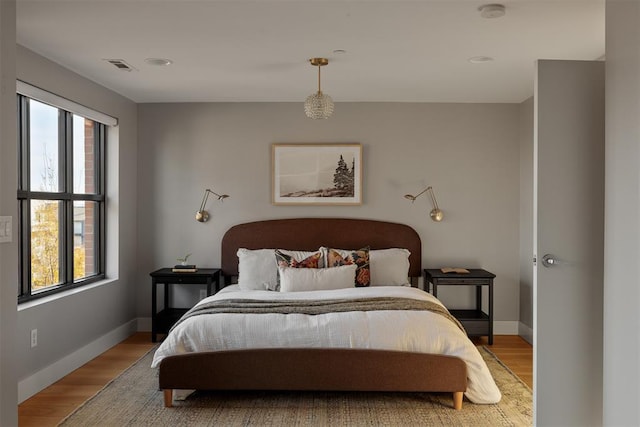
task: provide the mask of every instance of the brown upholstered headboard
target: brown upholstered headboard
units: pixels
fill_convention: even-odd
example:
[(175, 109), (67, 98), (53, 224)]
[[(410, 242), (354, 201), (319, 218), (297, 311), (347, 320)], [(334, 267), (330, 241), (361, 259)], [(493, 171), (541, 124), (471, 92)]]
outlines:
[(421, 240), (416, 231), (408, 225), (374, 220), (330, 218), (297, 218), (261, 221), (239, 224), (230, 228), (223, 237), (221, 247), (222, 257), (221, 261), (222, 275), (227, 276), (238, 276), (238, 266), (237, 249), (242, 248), (253, 249), (276, 248), (313, 251), (322, 246), (345, 249), (357, 249), (368, 245), (372, 249), (383, 249), (396, 247), (408, 249), (411, 253), (409, 258), (410, 264), (409, 277), (418, 277), (422, 275), (421, 262)]

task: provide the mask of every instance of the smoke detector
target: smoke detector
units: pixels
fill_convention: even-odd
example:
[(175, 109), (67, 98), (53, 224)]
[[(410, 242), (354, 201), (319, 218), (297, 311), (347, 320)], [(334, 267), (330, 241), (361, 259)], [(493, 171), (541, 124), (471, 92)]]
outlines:
[(505, 6), (501, 4), (487, 4), (479, 7), (478, 10), (483, 18), (491, 19), (492, 18), (498, 18), (504, 16), (506, 12)]

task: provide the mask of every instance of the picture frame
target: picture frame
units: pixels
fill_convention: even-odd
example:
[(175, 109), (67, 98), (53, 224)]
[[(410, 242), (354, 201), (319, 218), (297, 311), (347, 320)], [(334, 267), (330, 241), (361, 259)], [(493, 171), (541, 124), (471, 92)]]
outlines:
[(325, 143), (293, 144), (273, 143), (272, 148), (272, 204), (277, 205), (362, 205), (362, 145), (358, 143)]

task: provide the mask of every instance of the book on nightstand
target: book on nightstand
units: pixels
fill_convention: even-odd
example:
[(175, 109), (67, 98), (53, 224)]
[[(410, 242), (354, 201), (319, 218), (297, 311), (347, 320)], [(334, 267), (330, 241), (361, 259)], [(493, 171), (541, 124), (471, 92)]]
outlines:
[(470, 271), (464, 268), (454, 267), (445, 267), (441, 268), (441, 271), (446, 274), (447, 273), (451, 273), (466, 274), (470, 273), (468, 272)]
[(172, 272), (186, 273), (197, 272), (197, 270), (196, 265), (176, 265), (172, 268)]

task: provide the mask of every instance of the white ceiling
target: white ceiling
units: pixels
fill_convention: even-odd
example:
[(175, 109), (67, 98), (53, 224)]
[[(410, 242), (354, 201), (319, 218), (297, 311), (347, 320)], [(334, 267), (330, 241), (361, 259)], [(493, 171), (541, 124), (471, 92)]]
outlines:
[[(136, 102), (191, 102), (302, 101), (317, 89), (317, 70), (308, 63), (309, 57), (329, 57), (330, 64), (322, 69), (322, 89), (337, 102), (520, 102), (533, 94), (535, 59), (564, 59), (593, 60), (604, 56), (604, 0), (510, 0), (501, 2), (506, 6), (506, 16), (488, 20), (479, 16), (478, 7), (491, 1), (474, 0), (358, 1), (294, 0), (290, 1), (142, 0), (17, 0), (17, 39), (18, 43)], [(106, 62), (106, 58), (123, 59), (138, 70), (130, 72), (121, 71)], [(175, 62), (166, 68), (148, 65), (144, 60), (151, 57), (169, 58)], [(467, 59), (476, 56), (494, 56), (494, 62), (473, 64)], [(337, 49), (345, 49), (347, 54), (334, 54)]]

